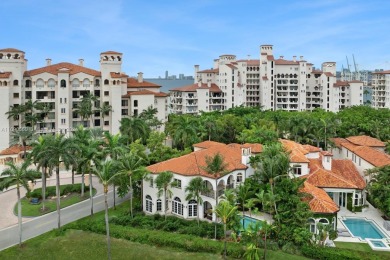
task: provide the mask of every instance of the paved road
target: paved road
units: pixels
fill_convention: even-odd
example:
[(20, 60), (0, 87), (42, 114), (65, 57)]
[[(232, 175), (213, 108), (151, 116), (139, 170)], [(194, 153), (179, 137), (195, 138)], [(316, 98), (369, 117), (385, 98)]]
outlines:
[[(24, 241), (42, 234), (51, 230), (57, 228), (57, 212), (53, 212), (42, 216), (34, 218), (24, 218), (22, 228), (23, 231), (22, 236), (22, 240)], [(61, 210), (61, 226), (71, 222), (90, 215), (90, 199), (84, 201), (65, 208)], [(19, 243), (18, 225), (16, 224), (0, 230), (0, 250), (10, 247)], [(104, 210), (104, 197), (100, 189), (94, 198), (94, 212), (98, 212)], [(113, 195), (111, 190), (108, 196), (108, 201), (109, 207), (113, 207)], [(16, 190), (10, 190), (10, 191), (0, 194), (0, 198), (1, 204), (5, 204), (3, 199), (5, 194), (11, 192), (16, 194)], [(116, 198), (116, 205), (129, 198), (127, 197), (121, 198)], [(97, 189), (101, 185), (95, 184), (96, 180), (92, 181)], [(15, 202), (11, 203), (6, 203), (15, 205)]]

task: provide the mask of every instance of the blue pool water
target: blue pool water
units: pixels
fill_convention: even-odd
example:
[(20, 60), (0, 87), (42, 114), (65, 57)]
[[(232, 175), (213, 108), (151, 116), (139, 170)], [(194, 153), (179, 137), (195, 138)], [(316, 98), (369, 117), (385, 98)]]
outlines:
[(366, 219), (361, 219), (349, 218), (351, 219), (347, 219), (343, 220), (344, 223), (352, 234), (352, 235), (356, 237), (360, 237), (362, 239), (370, 238), (375, 239), (379, 239), (386, 238), (386, 237), (373, 222), (365, 220)]
[(385, 248), (387, 246), (381, 241), (371, 241), (372, 244), (376, 247), (381, 247)]
[(249, 225), (252, 223), (253, 223), (252, 225), (256, 224), (254, 223), (260, 222), (259, 220), (245, 216), (245, 217), (241, 219), (241, 225), (242, 225), (244, 230), (248, 229)]

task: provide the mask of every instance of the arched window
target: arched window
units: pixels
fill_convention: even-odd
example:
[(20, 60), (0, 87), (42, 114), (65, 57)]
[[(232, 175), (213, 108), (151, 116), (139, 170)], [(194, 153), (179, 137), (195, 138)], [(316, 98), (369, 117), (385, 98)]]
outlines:
[(18, 84), (18, 80), (14, 80), (13, 83), (14, 86), (18, 86), (19, 82)]
[(180, 199), (181, 198), (175, 197), (173, 201), (172, 202), (172, 213), (179, 215), (183, 215), (183, 206)]
[(80, 81), (77, 79), (73, 79), (72, 84), (72, 88), (76, 88), (80, 86)]
[(104, 81), (104, 85), (108, 85), (109, 84), (109, 80), (107, 79), (105, 80)]
[(152, 200), (151, 196), (147, 195), (146, 198), (146, 204), (145, 202), (146, 211), (151, 213), (152, 211)]
[(99, 79), (95, 79), (95, 86), (100, 86), (100, 80)]
[(55, 88), (56, 83), (54, 79), (49, 79), (48, 82), (48, 87), (51, 88)]
[(90, 87), (90, 83), (89, 79), (84, 79), (83, 82), (83, 87)]
[(316, 229), (315, 219), (314, 221), (314, 219), (310, 219), (308, 220), (309, 226), (309, 228), (310, 232), (315, 233)]
[(198, 213), (198, 211), (197, 202), (194, 200), (190, 200), (188, 203), (188, 217), (197, 217)]
[(324, 225), (328, 225), (329, 224), (329, 220), (325, 218), (321, 218), (319, 221), (319, 223), (322, 223)]
[(162, 203), (161, 199), (158, 199), (156, 203), (157, 211), (162, 211)]
[(236, 178), (236, 182), (239, 183), (243, 182), (242, 181), (242, 173), (238, 173)]
[(5, 80), (3, 83), (3, 86), (7, 86), (7, 82)]
[(65, 81), (64, 79), (60, 81), (60, 84), (61, 88), (66, 88), (66, 79)]

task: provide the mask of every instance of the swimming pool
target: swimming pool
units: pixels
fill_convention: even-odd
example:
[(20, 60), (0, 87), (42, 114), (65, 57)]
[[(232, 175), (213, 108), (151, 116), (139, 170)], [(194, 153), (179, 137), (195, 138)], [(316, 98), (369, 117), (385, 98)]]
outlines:
[[(250, 224), (255, 225), (257, 223), (261, 223), (261, 221), (257, 219), (252, 218), (247, 216), (244, 216), (244, 218), (241, 218), (241, 224), (244, 230), (247, 230)], [(261, 225), (260, 226), (261, 228)]]
[(367, 242), (372, 249), (378, 251), (390, 251), (390, 247), (389, 246), (384, 240), (385, 239), (366, 239)]
[(366, 238), (375, 239), (380, 239), (387, 238), (387, 236), (380, 231), (380, 230), (374, 222), (361, 218), (347, 218), (343, 220), (342, 220), (345, 225), (351, 234), (355, 237), (359, 237), (363, 240), (368, 239)]

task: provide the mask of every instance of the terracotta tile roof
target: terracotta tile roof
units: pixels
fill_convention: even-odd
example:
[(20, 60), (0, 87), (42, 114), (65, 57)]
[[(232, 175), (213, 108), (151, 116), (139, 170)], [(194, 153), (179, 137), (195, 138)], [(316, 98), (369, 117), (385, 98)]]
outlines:
[(162, 92), (156, 92), (148, 90), (140, 90), (138, 91), (131, 91), (127, 92), (127, 94), (122, 96), (122, 98), (129, 98), (130, 96), (139, 95), (154, 95), (156, 97), (167, 97), (168, 95), (166, 93)]
[(219, 69), (205, 69), (207, 70), (198, 71), (198, 73), (219, 73)]
[(241, 151), (240, 147), (227, 145), (222, 146), (211, 146), (210, 148), (201, 150), (176, 158), (172, 159), (148, 166), (147, 168), (152, 174), (156, 174), (160, 173), (164, 171), (170, 171), (177, 174), (187, 176), (203, 176), (215, 179), (221, 176), (215, 176), (206, 172), (204, 168), (206, 165), (206, 156), (212, 157), (219, 153), (224, 157), (224, 161), (227, 165), (226, 170), (226, 174), (235, 170), (243, 170), (247, 169), (247, 166), (241, 163)]
[(24, 53), (26, 52), (13, 48), (6, 48), (4, 49), (0, 49), (0, 52), (20, 52)]
[(371, 164), (376, 167), (380, 167), (388, 165), (390, 165), (390, 156), (383, 152), (371, 147), (367, 146), (358, 146), (351, 143), (342, 143), (341, 145), (352, 152)]
[(365, 83), (363, 81), (355, 80), (352, 80), (348, 82), (352, 83)]
[(372, 74), (390, 74), (390, 70), (386, 70), (384, 71), (372, 72)]
[(121, 73), (114, 72), (110, 72), (111, 79), (112, 78), (122, 78), (126, 77), (127, 79), (128, 75)]
[(49, 73), (55, 75), (57, 75), (60, 70), (66, 69), (68, 70), (70, 75), (76, 74), (79, 73), (83, 73), (97, 77), (101, 77), (101, 72), (81, 66), (70, 63), (62, 62), (64, 63), (59, 63), (36, 69), (27, 71), (24, 74), (24, 76), (33, 76), (44, 73)]
[(324, 72), (321, 70), (312, 70), (311, 74), (321, 74)]
[(295, 163), (307, 163), (310, 161), (306, 158), (305, 154), (309, 153), (302, 145), (293, 141), (284, 139), (280, 139), (279, 141), (281, 142), (285, 150), (289, 153), (290, 161), (290, 162)]
[(385, 146), (384, 142), (372, 137), (364, 135), (360, 135), (362, 136), (352, 136), (345, 139), (356, 145), (362, 146), (379, 147), (385, 147)]
[(333, 77), (336, 75), (334, 75), (330, 72), (325, 72), (324, 74), (329, 77)]
[(255, 143), (246, 143), (241, 146), (245, 148), (250, 147), (251, 149), (251, 153), (261, 153), (263, 150), (263, 146), (261, 144)]
[(330, 138), (329, 140), (334, 143), (336, 147), (341, 148), (341, 144), (349, 141), (345, 140), (347, 139), (341, 138)]
[(338, 81), (332, 86), (336, 87), (345, 86), (350, 86), (348, 82), (349, 81)]
[(231, 64), (226, 64), (226, 66), (232, 69), (237, 69), (237, 67)]
[(6, 78), (5, 79), (9, 78), (12, 74), (12, 72), (0, 72), (0, 78), (4, 78), (2, 79)]
[(193, 148), (194, 147), (200, 148), (207, 149), (214, 146), (218, 146), (221, 147), (226, 145), (224, 144), (219, 142), (211, 141), (204, 141), (199, 143), (193, 144)]
[(332, 166), (331, 171), (324, 169), (322, 165), (322, 158), (317, 159), (309, 159), (310, 161), (309, 165), (310, 173), (300, 178), (305, 178), (307, 182), (317, 187), (325, 188), (334, 188), (357, 189), (364, 189), (366, 185), (364, 180), (361, 176), (351, 160), (346, 159), (344, 160), (332, 159)]
[[(0, 155), (17, 155), (22, 152), (24, 152), (23, 147), (24, 146), (18, 145), (14, 145), (10, 147), (5, 149), (0, 152)], [(29, 146), (27, 146), (26, 149), (27, 151), (33, 149)]]
[(243, 62), (247, 64), (247, 66), (259, 66), (260, 64), (260, 60), (256, 59), (247, 60), (243, 59), (241, 60), (236, 61), (239, 62)]
[(197, 89), (209, 89), (210, 92), (222, 92), (218, 86), (215, 84), (213, 82), (209, 88), (208, 85), (204, 83), (200, 84), (202, 85), (200, 86), (196, 83), (194, 84), (177, 88), (170, 89), (170, 91), (190, 92), (196, 92)]
[(106, 51), (101, 53), (102, 54), (117, 54), (122, 55), (122, 53), (114, 51)]
[(275, 59), (275, 64), (278, 65), (299, 65), (299, 62), (297, 61), (287, 60), (281, 59), (277, 59), (276, 61)]
[(333, 154), (328, 151), (321, 151), (321, 154), (324, 156), (333, 156)]
[(310, 145), (302, 145), (303, 148), (310, 153), (319, 152), (321, 151), (321, 149), (317, 147)]
[(312, 185), (306, 181), (303, 186), (300, 190), (300, 192), (308, 194), (309, 195), (302, 200), (308, 202), (310, 208), (312, 212), (317, 213), (331, 214), (339, 211), (339, 207), (336, 204), (323, 189), (318, 188), (313, 185)]
[(139, 82), (138, 83), (138, 79), (129, 77), (128, 79), (127, 77), (127, 87), (130, 88), (138, 88), (142, 87), (143, 88), (147, 87), (152, 88), (160, 88), (161, 86), (147, 81)]
[(267, 55), (267, 60), (270, 61), (274, 61), (275, 60), (273, 55)]

